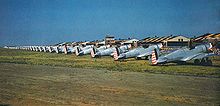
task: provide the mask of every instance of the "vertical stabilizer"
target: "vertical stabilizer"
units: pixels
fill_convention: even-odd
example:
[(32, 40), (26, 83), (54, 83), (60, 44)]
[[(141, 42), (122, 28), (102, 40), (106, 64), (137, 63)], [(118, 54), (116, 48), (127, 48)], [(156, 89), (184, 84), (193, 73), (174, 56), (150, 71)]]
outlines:
[(67, 49), (67, 45), (64, 45), (64, 53), (67, 54), (68, 53)]
[(152, 52), (151, 61), (152, 65), (157, 65), (158, 54), (156, 49), (155, 48)]
[(80, 48), (78, 47), (76, 47), (76, 52), (75, 53), (78, 57), (80, 50)]
[(96, 53), (96, 51), (94, 47), (93, 47), (91, 51), (91, 57), (94, 58)]
[(115, 47), (115, 50), (113, 54), (114, 60), (118, 60), (119, 54), (119, 48), (117, 47)]
[(55, 48), (56, 53), (59, 53), (59, 47), (57, 45)]

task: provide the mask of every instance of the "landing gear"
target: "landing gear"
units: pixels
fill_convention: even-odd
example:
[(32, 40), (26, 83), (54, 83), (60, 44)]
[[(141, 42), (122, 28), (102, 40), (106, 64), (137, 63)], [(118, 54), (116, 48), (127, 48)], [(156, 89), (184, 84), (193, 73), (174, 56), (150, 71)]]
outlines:
[(149, 59), (149, 55), (148, 57), (135, 57), (136, 60), (148, 60)]
[(152, 60), (151, 62), (152, 58), (152, 55), (150, 55), (149, 57), (148, 55), (149, 64), (152, 65)]
[(212, 61), (207, 58), (202, 58), (201, 60), (197, 59), (194, 60), (194, 64), (199, 65), (211, 66), (212, 65)]
[(141, 60), (141, 57), (137, 57), (134, 59), (138, 60)]
[(201, 60), (201, 64), (204, 65), (206, 65), (206, 59), (202, 58)]
[(194, 64), (199, 65), (200, 64), (200, 60), (199, 59), (195, 59), (194, 62)]
[(207, 60), (207, 65), (210, 66), (212, 65), (212, 61), (211, 60)]
[(182, 65), (186, 64), (186, 62), (184, 61), (180, 61), (178, 62), (177, 63), (177, 64)]

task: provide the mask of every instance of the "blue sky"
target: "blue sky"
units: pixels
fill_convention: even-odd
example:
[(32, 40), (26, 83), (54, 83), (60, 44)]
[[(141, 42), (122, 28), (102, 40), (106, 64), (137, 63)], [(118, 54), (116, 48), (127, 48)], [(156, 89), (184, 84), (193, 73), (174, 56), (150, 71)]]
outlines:
[(205, 33), (220, 33), (220, 0), (0, 0), (0, 46), (9, 45), (40, 45), (53, 44), (65, 41), (79, 41), (103, 39), (106, 34), (115, 35), (116, 38), (126, 38), (131, 37), (141, 39), (150, 36), (181, 35), (185, 35), (189, 37), (201, 35)]

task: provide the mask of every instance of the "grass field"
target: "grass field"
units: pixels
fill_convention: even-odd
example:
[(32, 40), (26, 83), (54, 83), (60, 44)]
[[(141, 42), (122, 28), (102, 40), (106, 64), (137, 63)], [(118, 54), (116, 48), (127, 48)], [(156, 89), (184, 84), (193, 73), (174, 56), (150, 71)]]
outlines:
[(138, 106), (155, 105), (159, 106), (182, 105), (214, 106), (213, 105), (219, 106), (220, 104), (219, 97), (220, 99), (220, 78), (197, 77), (191, 76), (184, 76), (160, 74), (156, 74), (135, 72), (127, 72), (111, 71), (105, 70), (73, 68), (38, 65), (17, 64), (11, 63), (0, 63), (0, 105), (3, 106), (78, 106), (95, 106), (93, 105), (102, 106), (110, 105), (113, 106)]
[(184, 65), (168, 64), (160, 66), (150, 66), (148, 60), (141, 60), (129, 59), (125, 61), (121, 62), (119, 61), (115, 61), (110, 57), (92, 58), (88, 55), (78, 57), (73, 54), (68, 54), (70, 55), (51, 53), (39, 52), (20, 50), (14, 50), (0, 48), (0, 63), (12, 63), (27, 64), (40, 65), (61, 66), (67, 67), (82, 68), (103, 69), (111, 70), (112, 71), (121, 71), (142, 72), (161, 73), (172, 74), (189, 75), (198, 76), (219, 77), (220, 77), (220, 57), (212, 57), (213, 62), (213, 66), (198, 66), (191, 63)]

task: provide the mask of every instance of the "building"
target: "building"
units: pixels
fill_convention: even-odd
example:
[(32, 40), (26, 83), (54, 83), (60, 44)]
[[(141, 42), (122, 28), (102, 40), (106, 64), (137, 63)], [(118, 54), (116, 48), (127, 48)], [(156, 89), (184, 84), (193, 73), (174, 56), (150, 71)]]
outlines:
[(139, 45), (145, 45), (154, 44), (161, 43), (164, 44), (162, 45), (166, 47), (175, 46), (188, 46), (189, 42), (190, 42), (190, 38), (188, 38), (184, 36), (178, 35), (180, 36), (175, 36), (169, 35), (171, 36), (167, 36), (157, 37), (158, 36), (152, 37), (148, 37), (144, 39), (140, 42), (139, 41)]
[(207, 33), (207, 34), (202, 35), (197, 37), (193, 39), (193, 41), (198, 43), (205, 42), (211, 42), (216, 41), (220, 42), (220, 33), (214, 34)]
[(193, 39), (193, 42), (197, 44), (197, 45), (201, 43), (209, 43), (207, 42), (212, 43), (212, 45), (218, 47), (216, 48), (220, 48), (220, 33), (213, 34), (209, 33), (202, 35), (197, 37)]
[(95, 41), (91, 41), (87, 43), (85, 44), (87, 45), (92, 45), (96, 46), (96, 45), (98, 42), (98, 40), (93, 40)]
[(183, 36), (175, 36), (171, 38), (163, 41), (163, 43), (166, 47), (173, 46), (190, 46), (188, 45), (190, 41), (190, 40), (191, 39)]
[(115, 45), (115, 41), (114, 36), (107, 35), (105, 38), (105, 45)]
[(96, 46), (100, 47), (98, 46), (104, 46), (105, 44), (105, 40), (101, 41), (100, 41), (96, 43)]
[(127, 40), (123, 42), (121, 42), (121, 45), (126, 45), (131, 44), (132, 47), (137, 47), (138, 45), (138, 41), (140, 40), (136, 39), (129, 39), (131, 40)]

